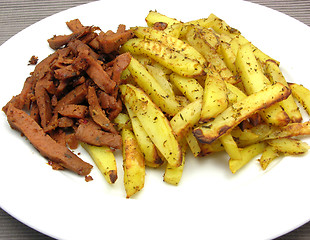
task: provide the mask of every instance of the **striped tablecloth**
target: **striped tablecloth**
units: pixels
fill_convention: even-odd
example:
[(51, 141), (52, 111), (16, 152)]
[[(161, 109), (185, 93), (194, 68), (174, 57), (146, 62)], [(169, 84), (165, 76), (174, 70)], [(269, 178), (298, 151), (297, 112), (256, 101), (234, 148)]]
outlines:
[[(73, 0), (69, 1), (55, 0), (45, 0), (41, 1), (25, 0), (1, 0), (0, 5), (0, 45), (18, 32), (36, 22), (48, 16), (66, 9), (86, 3), (91, 2), (86, 0)], [(33, 240), (38, 239), (42, 240), (53, 239), (30, 228), (9, 215), (0, 208), (0, 240)], [(286, 14), (310, 26), (310, 0), (253, 0), (249, 1), (266, 6)], [(277, 239), (279, 240), (310, 240), (310, 222), (301, 227)]]

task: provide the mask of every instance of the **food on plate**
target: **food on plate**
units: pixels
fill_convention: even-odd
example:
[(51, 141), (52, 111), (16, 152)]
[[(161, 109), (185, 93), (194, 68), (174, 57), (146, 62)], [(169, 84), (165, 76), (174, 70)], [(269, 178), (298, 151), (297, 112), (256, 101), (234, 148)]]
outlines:
[(305, 87), (302, 85), (294, 83), (289, 83), (289, 86), (292, 90), (292, 95), (301, 103), (303, 107), (307, 112), (309, 115), (310, 113), (310, 94), (309, 96), (310, 90)]
[(128, 199), (134, 194), (139, 191), (144, 187), (145, 173), (145, 163), (144, 157), (140, 149), (135, 136), (131, 130), (127, 128), (123, 128), (121, 131), (123, 142), (123, 159), (124, 179), (124, 183), (126, 194)]
[[(121, 82), (121, 73), (128, 65), (131, 59), (129, 54), (119, 54), (120, 45), (133, 36), (132, 30), (126, 30), (124, 25), (120, 25), (116, 33), (109, 31), (104, 33), (97, 27), (90, 27), (84, 26), (76, 19), (66, 23), (68, 27), (72, 30), (72, 34), (55, 36), (48, 40), (50, 47), (56, 51), (41, 61), (26, 80), (20, 94), (13, 97), (3, 108), (11, 127), (20, 131), (44, 157), (48, 158), (52, 166), (59, 165), (58, 169), (66, 168), (82, 175), (89, 175), (93, 165), (84, 161), (67, 148), (67, 144), (76, 147), (73, 143), (78, 141), (83, 142), (83, 146), (88, 150), (101, 170), (110, 177), (106, 180), (112, 183), (117, 179), (117, 172), (113, 164), (115, 160), (111, 156), (109, 161), (100, 161), (103, 157), (110, 153), (106, 149), (120, 149), (122, 145), (122, 140), (118, 131), (114, 128), (113, 121), (122, 110), (122, 104), (118, 92), (118, 87)], [(111, 169), (106, 173), (101, 169)]]
[(117, 166), (115, 157), (111, 148), (107, 146), (102, 146), (100, 147), (92, 145), (86, 144), (88, 143), (81, 142), (82, 147), (89, 153), (91, 157), (94, 161), (96, 165), (107, 181), (109, 183), (115, 183), (118, 177), (117, 172)]
[(194, 129), (194, 134), (199, 141), (203, 143), (211, 143), (223, 135), (230, 132), (232, 128), (238, 127), (238, 124), (247, 119), (259, 111), (264, 109), (268, 109), (270, 106), (274, 106), (274, 104), (283, 100), (287, 98), (291, 92), (288, 88), (283, 85), (277, 82), (276, 84), (266, 87), (260, 91), (252, 94), (248, 96), (241, 101), (233, 104), (227, 108), (220, 114), (210, 121)]
[(80, 175), (88, 175), (92, 169), (92, 165), (85, 162), (77, 156), (71, 152), (68, 148), (58, 143), (45, 133), (38, 123), (25, 112), (17, 108), (12, 104), (10, 104), (7, 111), (8, 122), (9, 122), (12, 128), (22, 132), (33, 145), (42, 155), (50, 160), (55, 162), (60, 165), (77, 173)]
[(140, 88), (138, 88), (130, 84), (120, 85), (121, 94), (123, 101), (127, 107), (135, 113), (139, 120), (143, 128), (146, 132), (158, 150), (166, 161), (171, 165), (176, 167), (181, 165), (182, 161), (182, 152), (181, 147), (176, 138), (169, 122), (167, 118), (163, 113)]
[[(250, 44), (247, 43), (239, 47), (238, 53), (235, 60), (235, 63), (237, 71), (240, 75), (243, 86), (247, 95), (250, 95), (257, 92), (262, 90), (267, 86), (271, 84), (267, 77), (264, 74), (257, 60)], [(290, 120), (287, 114), (281, 107), (277, 102), (270, 107), (263, 110), (261, 114), (262, 117), (266, 123), (281, 126), (286, 125)]]
[(207, 159), (212, 153), (223, 152), (227, 154), (227, 167), (234, 175), (253, 159), (257, 159), (262, 170), (266, 170), (273, 160), (281, 156), (305, 154), (310, 146), (297, 137), (310, 134), (309, 122), (304, 120), (297, 101), (310, 114), (309, 90), (303, 86), (296, 83), (288, 83), (281, 71), (279, 61), (269, 56), (243, 36), (240, 31), (213, 14), (206, 18), (185, 22), (167, 16), (155, 11), (150, 11), (145, 18), (147, 26), (134, 26), (127, 30), (124, 24), (119, 26), (116, 32), (102, 32), (99, 27), (85, 26), (77, 19), (66, 22), (72, 34), (55, 36), (48, 40), (49, 46), (56, 51), (40, 62), (25, 82), (21, 93), (10, 100), (3, 109), (12, 128), (21, 131), (43, 156), (47, 157), (54, 169), (66, 168), (88, 177), (93, 166), (75, 155), (69, 148), (75, 149), (79, 142), (89, 154), (108, 183), (112, 184), (118, 179), (117, 160), (114, 155), (114, 151), (122, 151), (123, 161), (124, 186), (127, 198), (134, 196), (143, 189), (148, 168), (154, 168), (164, 172), (163, 181), (176, 186), (180, 183), (186, 163), (186, 157), (189, 151), (195, 156)]
[[(307, 152), (306, 143), (292, 144), (293, 150), (282, 152), (279, 148), (272, 147), (273, 155), (270, 151), (272, 141), (278, 139), (289, 141), (294, 141), (293, 137), (309, 134), (307, 122), (302, 122), (302, 116), (296, 102), (297, 96), (292, 95), (292, 90), (286, 81), (279, 67), (280, 62), (271, 57), (255, 46), (241, 34), (239, 30), (230, 26), (216, 15), (212, 14), (207, 18), (184, 22), (167, 16), (155, 11), (150, 11), (146, 18), (147, 27), (136, 26), (131, 28), (135, 36), (121, 47), (121, 52), (130, 52), (132, 56), (131, 62), (139, 63), (139, 70), (144, 66), (143, 71), (133, 71), (127, 75), (129, 83), (144, 91), (152, 101), (156, 103), (163, 114), (170, 120), (170, 124), (179, 143), (183, 150), (188, 148), (195, 157), (206, 156), (216, 152), (225, 151), (229, 157), (228, 165), (232, 173), (236, 173), (252, 159), (263, 153), (260, 162), (264, 162), (261, 168), (266, 169), (271, 161), (282, 154), (288, 155), (301, 154)], [(185, 157), (180, 166), (167, 166), (165, 171), (164, 180), (172, 184), (179, 184), (186, 161)], [(163, 102), (157, 104), (153, 94), (162, 86), (162, 98), (178, 100), (181, 108), (175, 113), (171, 112)], [(141, 72), (145, 75), (154, 75), (152, 68), (161, 68), (161, 80), (154, 84), (154, 91), (150, 90), (150, 85), (159, 78), (154, 77), (147, 85), (143, 85), (136, 76)], [(193, 66), (193, 61), (197, 61), (199, 74), (190, 67), (184, 70), (184, 66)], [(186, 61), (181, 71), (180, 64), (180, 54)], [(152, 117), (151, 112), (146, 111), (143, 117)], [(170, 173), (173, 180), (167, 180)], [(202, 66), (203, 72), (199, 72)], [(161, 84), (163, 78), (165, 82)]]

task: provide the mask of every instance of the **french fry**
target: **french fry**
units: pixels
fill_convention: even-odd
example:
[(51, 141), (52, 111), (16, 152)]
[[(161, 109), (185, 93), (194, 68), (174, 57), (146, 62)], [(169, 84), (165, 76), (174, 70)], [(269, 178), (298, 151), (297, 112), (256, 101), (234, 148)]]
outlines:
[(274, 62), (278, 65), (280, 65), (280, 62), (269, 56), (255, 46), (248, 40), (242, 35), (241, 34), (239, 35), (234, 36), (230, 42), (230, 44), (232, 49), (236, 56), (238, 51), (241, 46), (246, 44), (250, 45), (255, 56), (260, 62), (264, 63), (269, 60), (275, 61)]
[(183, 27), (183, 23), (175, 23), (171, 25), (169, 25), (162, 31), (169, 35), (175, 37), (179, 38)]
[(200, 150), (200, 152), (201, 153), (198, 155), (202, 157), (212, 153), (220, 152), (225, 150), (220, 140), (218, 139), (214, 141), (211, 144), (207, 143), (206, 144), (199, 142), (201, 152)]
[(227, 90), (227, 96), (228, 106), (229, 106), (238, 101), (238, 98), (236, 94), (228, 89)]
[(186, 149), (186, 142), (185, 142), (181, 144), (182, 146), (182, 162), (180, 166), (176, 167), (172, 166), (168, 163), (167, 164), (166, 169), (165, 167), (164, 180), (165, 182), (173, 185), (178, 185), (180, 181), (183, 174), (183, 171), (185, 163)]
[(164, 177), (164, 181), (167, 183), (174, 185), (178, 185), (179, 181), (180, 182), (183, 172), (185, 161), (185, 153), (184, 153), (182, 158), (182, 162), (180, 166), (178, 167), (173, 167), (169, 164), (167, 164), (165, 171)]
[(145, 164), (143, 155), (140, 150), (137, 142), (135, 137), (133, 133), (130, 129), (123, 128), (121, 132), (122, 139), (123, 143), (123, 158), (124, 180), (124, 185), (126, 193), (126, 197), (129, 198), (139, 191), (144, 187), (145, 175)]
[(221, 77), (215, 69), (213, 70), (210, 69), (207, 74), (203, 96), (202, 107), (201, 113), (200, 122), (206, 122), (212, 119), (213, 119), (226, 109), (228, 106), (228, 93), (227, 88), (225, 83)]
[(145, 19), (149, 27), (153, 27), (156, 23), (162, 23), (167, 24), (166, 28), (162, 31), (170, 35), (175, 37), (179, 37), (183, 26), (183, 23), (180, 21), (176, 19), (170, 18), (162, 14), (155, 11), (150, 11), (146, 18)]
[(221, 42), (219, 49), (219, 53), (223, 58), (223, 60), (230, 71), (235, 75), (237, 74), (236, 67), (234, 63), (235, 63), (236, 55), (233, 50), (230, 43), (225, 42)]
[(241, 155), (241, 159), (230, 159), (229, 162), (229, 167), (232, 173), (234, 174), (249, 162), (256, 156), (261, 153), (263, 152), (266, 147), (266, 143), (264, 142), (260, 142), (262, 143), (257, 143), (244, 148), (240, 151)]
[(172, 116), (176, 114), (181, 108), (177, 101), (170, 96), (165, 92), (161, 86), (153, 77), (142, 64), (139, 63), (136, 59), (132, 58), (130, 63), (128, 66), (128, 68), (133, 77), (135, 81), (150, 97), (154, 102), (156, 104), (165, 112)]
[(218, 38), (220, 42), (220, 45), (218, 49), (218, 52), (222, 51), (221, 50), (220, 48), (222, 43), (227, 43), (229, 44), (232, 39), (231, 36), (228, 35), (224, 33), (220, 33), (222, 34), (216, 34), (216, 35)]
[(173, 90), (172, 85), (168, 80), (168, 78), (163, 69), (158, 66), (160, 65), (154, 65), (156, 66), (150, 65), (146, 65), (146, 68), (148, 71), (154, 78), (159, 84), (170, 98), (175, 99), (175, 94)]
[[(190, 102), (185, 96), (177, 95), (176, 94), (175, 98), (177, 102), (181, 105), (181, 108), (183, 108), (189, 104)], [(174, 92), (178, 91), (178, 89), (177, 91), (174, 87), (173, 90), (174, 88)], [(181, 92), (180, 94), (182, 94)]]
[(300, 102), (303, 107), (307, 112), (309, 115), (310, 113), (310, 90), (305, 87), (302, 85), (294, 83), (289, 83), (289, 86), (292, 91), (292, 95)]
[[(238, 146), (242, 148), (243, 147), (263, 141), (264, 141), (269, 138), (269, 136), (273, 135), (279, 128), (270, 125), (264, 124), (260, 124), (256, 126), (249, 129), (248, 131), (250, 131), (255, 136), (256, 134), (256, 137), (243, 139), (239, 138), (237, 142), (238, 142)], [(234, 131), (232, 131), (232, 134), (234, 134)], [(286, 127), (285, 125), (284, 129)]]
[[(170, 120), (171, 126), (177, 139), (180, 143), (182, 147), (182, 161), (181, 165), (176, 167), (172, 166), (168, 163), (166, 167), (164, 177), (164, 181), (171, 184), (176, 185), (180, 182), (183, 172), (185, 161), (185, 157), (187, 145), (187, 141), (186, 137), (192, 128), (199, 120), (201, 109), (201, 98), (191, 103), (186, 106)], [(198, 143), (194, 141), (190, 143), (194, 151), (198, 151), (195, 144)]]
[(176, 167), (181, 165), (182, 161), (182, 152), (181, 147), (174, 135), (173, 131), (169, 122), (165, 116), (162, 112), (151, 100), (142, 90), (128, 84), (120, 86), (121, 95), (123, 100), (132, 110), (137, 116), (144, 129), (155, 145), (159, 151), (167, 161), (170, 165)]
[(239, 149), (237, 144), (234, 140), (231, 134), (229, 133), (220, 137), (219, 139), (228, 155), (229, 155), (231, 159), (238, 160), (242, 161), (241, 160), (242, 156), (241, 155), (240, 149)]
[(188, 100), (192, 102), (202, 98), (203, 94), (203, 89), (196, 79), (184, 77), (174, 73), (173, 72), (170, 76), (170, 80), (175, 87), (185, 96), (186, 96)]
[(259, 160), (261, 166), (263, 170), (266, 170), (268, 166), (275, 158), (279, 157), (281, 153), (285, 155), (297, 155), (306, 153), (309, 149), (309, 145), (308, 144), (297, 139), (287, 138), (281, 138), (279, 139), (275, 139), (266, 141), (268, 144), (263, 152), (261, 157)]
[(100, 147), (87, 144), (83, 142), (80, 142), (81, 146), (86, 150), (94, 161), (96, 165), (108, 183), (112, 184), (116, 181), (118, 177), (117, 174), (117, 167), (115, 157), (113, 152), (110, 147), (104, 146)]
[[(235, 63), (238, 71), (241, 77), (243, 85), (248, 95), (252, 94), (259, 91), (263, 89), (270, 84), (269, 80), (267, 78), (260, 67), (258, 62), (253, 52), (250, 44), (246, 44), (241, 46), (238, 52)], [(279, 104), (274, 104), (261, 112), (261, 115), (266, 122), (278, 126), (283, 126), (289, 123), (290, 120), (289, 117)]]
[(201, 151), (201, 149), (199, 143), (194, 135), (192, 131), (189, 131), (186, 137), (186, 140), (189, 147), (194, 156), (197, 157), (200, 155)]
[(185, 58), (183, 54), (173, 50), (169, 48), (165, 45), (159, 42), (145, 39), (134, 38), (129, 40), (122, 46), (121, 51), (125, 52), (129, 52), (133, 54), (140, 54), (145, 55), (151, 58), (164, 66), (180, 75), (190, 77), (203, 75), (204, 73), (203, 66), (196, 60), (189, 59)]
[(237, 69), (237, 70), (241, 76), (242, 82), (248, 95), (252, 94), (258, 91), (259, 91), (268, 85), (270, 85), (270, 83), (266, 76), (264, 74), (258, 62), (255, 57), (250, 44), (245, 44), (240, 47), (236, 57), (236, 62), (235, 62)]
[(213, 30), (197, 28), (193, 28), (188, 31), (188, 32), (186, 36), (187, 41), (202, 54), (211, 65), (213, 65), (220, 74), (223, 79), (228, 82), (234, 84), (236, 83), (236, 79), (225, 63), (222, 58), (217, 52), (217, 50), (219, 43), (218, 39), (214, 35), (212, 31)]
[(156, 11), (149, 11), (149, 12), (146, 18), (145, 19), (146, 22), (149, 27), (152, 27), (155, 23), (160, 22), (167, 23), (168, 26), (171, 26), (178, 23), (182, 23), (178, 20), (173, 18), (167, 17), (167, 16), (160, 13)]
[(229, 100), (229, 103), (232, 103), (240, 101), (245, 98), (246, 98), (247, 95), (237, 87), (236, 86), (229, 83), (225, 82), (227, 89), (233, 94), (234, 94), (236, 99), (233, 101)]
[(238, 126), (231, 131), (231, 135), (235, 138), (241, 141), (255, 141), (259, 139), (259, 135), (254, 132), (250, 129), (247, 129), (241, 130)]
[(268, 139), (273, 139), (298, 136), (310, 135), (310, 123), (308, 120), (307, 122), (299, 123), (291, 123), (286, 126), (279, 128), (271, 132), (266, 136), (265, 137), (266, 141)]
[(144, 157), (146, 166), (154, 168), (158, 167), (163, 164), (163, 162), (159, 156), (156, 147), (148, 135), (143, 128), (143, 127), (138, 118), (135, 114), (131, 109), (130, 107), (126, 106), (127, 110), (128, 113), (131, 120), (132, 128), (138, 144), (141, 151)]
[(117, 117), (114, 120), (115, 125), (116, 129), (120, 132), (122, 128), (127, 128), (131, 129), (132, 128), (131, 123), (129, 116), (125, 113), (119, 113)]
[[(144, 55), (138, 54), (132, 54), (132, 57), (135, 59), (141, 64), (146, 67), (148, 65), (152, 65), (155, 61), (152, 59)], [(128, 70), (130, 74), (130, 71), (129, 71), (127, 67), (126, 70)]]
[(302, 154), (308, 151), (309, 147), (307, 143), (302, 141), (298, 139), (286, 138), (282, 138), (278, 139), (268, 140), (267, 143), (273, 147), (279, 152), (281, 152), (285, 154), (286, 155), (295, 155)]
[(218, 33), (223, 33), (228, 35), (231, 36), (239, 35), (240, 33), (240, 31), (235, 28), (234, 28), (230, 26), (223, 20), (216, 16), (215, 14), (211, 13), (208, 17), (208, 19), (210, 23), (209, 27), (210, 27), (216, 31)]
[(263, 170), (266, 170), (270, 163), (275, 159), (281, 155), (279, 153), (273, 146), (269, 145), (270, 146), (266, 146), (266, 147), (262, 153), (262, 154), (259, 160), (261, 166)]
[(172, 128), (178, 140), (180, 140), (185, 137), (195, 124), (198, 123), (200, 117), (201, 111), (202, 100), (200, 99), (199, 99), (191, 103), (186, 106), (171, 119), (170, 122)]
[(218, 17), (214, 14), (211, 13), (208, 17), (209, 18), (204, 18), (184, 23), (184, 26), (181, 33), (181, 36), (183, 36), (187, 33), (188, 27), (193, 26), (191, 25), (198, 26), (205, 28), (211, 28), (218, 33), (221, 34), (221, 33), (226, 34), (229, 36), (233, 37), (240, 34), (239, 30), (236, 29), (231, 27), (223, 20)]
[(157, 41), (163, 44), (167, 47), (172, 49), (177, 52), (181, 53), (187, 58), (192, 59), (199, 62), (202, 65), (206, 65), (207, 63), (205, 58), (193, 47), (187, 43), (162, 31), (151, 28), (143, 27), (136, 27), (131, 29), (138, 38), (152, 40)]
[(235, 103), (229, 107), (223, 112), (217, 116), (214, 120), (204, 124), (194, 129), (194, 134), (198, 140), (204, 143), (211, 143), (218, 138), (224, 134), (229, 132), (241, 122), (260, 110), (264, 109), (270, 106), (275, 103), (283, 100), (287, 98), (290, 94), (290, 90), (284, 86), (280, 83), (275, 83), (277, 84), (267, 86), (267, 87), (260, 91), (252, 94), (248, 96), (240, 102)]
[[(277, 63), (272, 60), (267, 60), (265, 63), (265, 71), (266, 75), (272, 83), (279, 82), (286, 86), (288, 86), (288, 84), (285, 79)], [(296, 103), (292, 95), (290, 95), (287, 99), (282, 101), (280, 104), (284, 110), (288, 115), (292, 123), (293, 122), (301, 122), (302, 120), (302, 116)], [(294, 95), (294, 91), (292, 90), (293, 95)], [(304, 99), (306, 98), (301, 98)]]

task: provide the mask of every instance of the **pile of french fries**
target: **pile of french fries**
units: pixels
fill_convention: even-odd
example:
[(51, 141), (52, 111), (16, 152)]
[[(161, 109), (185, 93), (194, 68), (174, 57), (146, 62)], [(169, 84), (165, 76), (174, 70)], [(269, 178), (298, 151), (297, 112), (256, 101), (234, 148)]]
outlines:
[[(297, 103), (298, 101), (310, 115), (310, 91), (301, 85), (294, 83), (287, 83), (279, 67), (280, 63), (257, 48), (236, 29), (231, 27), (224, 21), (212, 14), (207, 18), (184, 23), (151, 10), (146, 17), (147, 27), (133, 27), (132, 30), (136, 37), (126, 42), (121, 48), (121, 52), (130, 52), (132, 56), (131, 62), (122, 76), (128, 83), (120, 86), (121, 95), (126, 111), (114, 119), (123, 138), (123, 161), (125, 190), (128, 198), (143, 188), (144, 184), (146, 167), (156, 168), (165, 165), (164, 182), (176, 185), (180, 182), (186, 158), (185, 154), (188, 148), (195, 157), (205, 156), (214, 152), (225, 151), (229, 157), (228, 166), (234, 174), (251, 160), (260, 155), (259, 160), (261, 167), (265, 170), (272, 160), (282, 155), (294, 155), (306, 153), (310, 147), (295, 136), (310, 135), (310, 121), (304, 121)], [(113, 164), (107, 164), (109, 171), (116, 167), (112, 154), (109, 158)]]

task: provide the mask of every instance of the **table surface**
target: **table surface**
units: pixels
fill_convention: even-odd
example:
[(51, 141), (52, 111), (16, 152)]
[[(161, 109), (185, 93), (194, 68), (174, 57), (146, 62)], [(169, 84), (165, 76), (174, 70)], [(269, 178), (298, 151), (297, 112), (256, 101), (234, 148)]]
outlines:
[[(69, 1), (53, 0), (36, 1), (30, 0), (20, 0), (16, 1), (10, 0), (2, 0), (0, 3), (0, 45), (2, 44), (11, 37), (23, 29), (44, 18), (53, 14), (81, 4), (87, 3), (93, 1), (81, 0), (73, 0)], [(33, 240), (37, 239), (44, 240), (53, 239), (30, 228), (12, 217), (0, 208), (0, 240), (8, 239), (15, 240)], [(310, 0), (251, 0), (251, 2), (266, 6), (286, 14), (310, 26)], [(295, 230), (280, 237), (276, 240), (310, 240), (310, 222), (309, 222)]]

